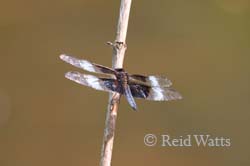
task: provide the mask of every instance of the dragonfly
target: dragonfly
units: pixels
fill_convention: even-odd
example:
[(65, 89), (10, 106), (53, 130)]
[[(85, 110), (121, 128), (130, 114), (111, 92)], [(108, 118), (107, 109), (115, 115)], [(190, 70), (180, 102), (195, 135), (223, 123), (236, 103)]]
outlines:
[(60, 59), (76, 67), (92, 73), (102, 74), (107, 77), (98, 77), (93, 75), (85, 74), (80, 73), (75, 71), (70, 71), (65, 74), (66, 78), (75, 82), (79, 84), (87, 86), (97, 90), (109, 92), (113, 92), (118, 93), (125, 96), (127, 101), (133, 110), (137, 110), (137, 105), (134, 98), (156, 101), (166, 101), (182, 99), (181, 94), (171, 87), (172, 83), (167, 77), (150, 75), (148, 76), (137, 74), (130, 74), (126, 72), (123, 68), (118, 68), (114, 69), (97, 64), (93, 63), (83, 59), (79, 59), (65, 54), (60, 55)]

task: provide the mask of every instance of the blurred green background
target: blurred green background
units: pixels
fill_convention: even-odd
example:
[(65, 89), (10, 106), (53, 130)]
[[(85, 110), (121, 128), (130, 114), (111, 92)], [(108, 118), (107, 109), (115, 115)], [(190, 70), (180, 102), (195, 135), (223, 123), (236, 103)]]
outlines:
[[(213, 0), (207, 1), (189, 0), (166, 0), (164, 1), (134, 1), (132, 5), (127, 40), (128, 48), (125, 59), (125, 69), (130, 73), (153, 74), (165, 75), (173, 81), (174, 86), (184, 97), (182, 101), (166, 102), (153, 102), (141, 100), (137, 101), (140, 112), (133, 112), (123, 97), (119, 110), (112, 163), (119, 166), (134, 165), (146, 166), (155, 165), (184, 165), (196, 166), (200, 165), (231, 166), (239, 165), (244, 166), (250, 165), (250, 136), (249, 132), (250, 104), (250, 67), (249, 63), (250, 57), (250, 0)], [(66, 166), (70, 165), (79, 166), (85, 165), (90, 166), (99, 164), (108, 96), (107, 93), (97, 91), (74, 83), (64, 78), (64, 73), (70, 70), (79, 70), (59, 60), (59, 54), (65, 53), (111, 67), (112, 50), (104, 43), (114, 40), (119, 9), (120, 1), (75, 0), (69, 1), (47, 1), (28, 0), (22, 1), (14, 0), (12, 1), (2, 1), (0, 8), (0, 146), (0, 166)], [(148, 147), (143, 143), (144, 136), (149, 133), (158, 135), (168, 134), (173, 137), (184, 136), (188, 134), (210, 134), (214, 136), (230, 138), (232, 147), (161, 147), (159, 143), (154, 147)]]

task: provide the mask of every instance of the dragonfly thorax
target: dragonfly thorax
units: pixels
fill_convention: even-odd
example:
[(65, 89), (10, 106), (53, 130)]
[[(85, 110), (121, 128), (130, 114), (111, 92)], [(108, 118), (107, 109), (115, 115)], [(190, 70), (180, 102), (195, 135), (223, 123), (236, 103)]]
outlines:
[(126, 70), (123, 69), (116, 69), (117, 73), (116, 72), (116, 77), (117, 81), (121, 84), (119, 85), (127, 86), (128, 82), (128, 73), (124, 71)]

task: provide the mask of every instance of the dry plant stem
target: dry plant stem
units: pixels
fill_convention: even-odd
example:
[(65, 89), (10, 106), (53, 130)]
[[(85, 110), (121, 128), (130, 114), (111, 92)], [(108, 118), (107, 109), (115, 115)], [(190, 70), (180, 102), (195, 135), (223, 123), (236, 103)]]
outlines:
[[(115, 128), (117, 116), (119, 102), (120, 98), (120, 94), (116, 93), (111, 93), (109, 96), (109, 102), (106, 117), (103, 142), (101, 156), (100, 166), (110, 166), (111, 164), (112, 153), (114, 138)], [(114, 43), (109, 42), (108, 44), (112, 46), (113, 50), (112, 65), (113, 68), (123, 68), (123, 64), (126, 48), (127, 48), (126, 43), (126, 37), (129, 18), (130, 9), (132, 0), (121, 0), (120, 10), (117, 28), (116, 38)]]

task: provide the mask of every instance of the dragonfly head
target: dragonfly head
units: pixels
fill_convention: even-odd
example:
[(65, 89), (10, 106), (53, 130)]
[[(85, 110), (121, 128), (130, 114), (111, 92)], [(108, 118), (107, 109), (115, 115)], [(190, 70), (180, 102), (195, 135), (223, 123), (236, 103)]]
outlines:
[(122, 68), (116, 68), (115, 71), (120, 72), (124, 72), (126, 71)]
[(116, 73), (117, 80), (124, 83), (125, 81), (126, 83), (128, 79), (128, 75), (126, 71), (125, 73), (125, 70), (122, 68), (117, 68), (119, 69), (115, 69)]

